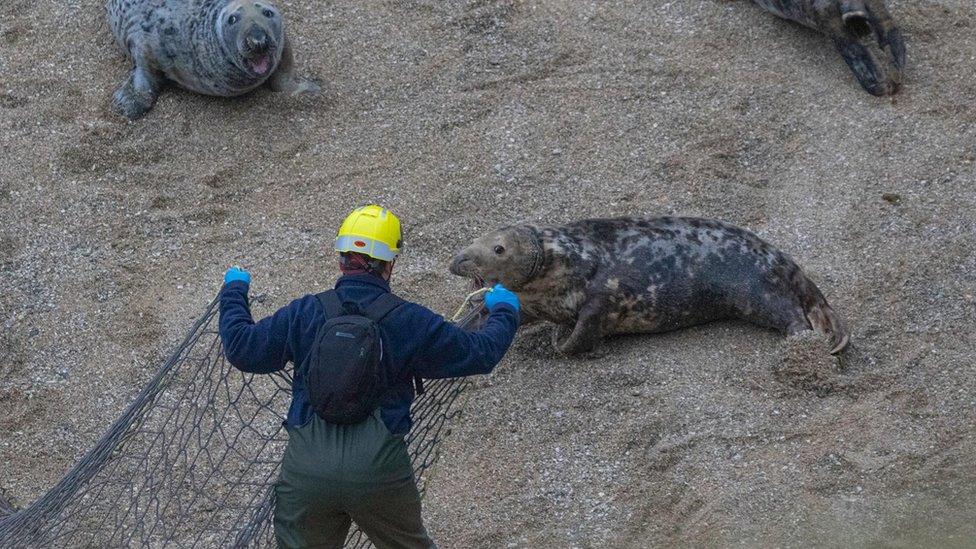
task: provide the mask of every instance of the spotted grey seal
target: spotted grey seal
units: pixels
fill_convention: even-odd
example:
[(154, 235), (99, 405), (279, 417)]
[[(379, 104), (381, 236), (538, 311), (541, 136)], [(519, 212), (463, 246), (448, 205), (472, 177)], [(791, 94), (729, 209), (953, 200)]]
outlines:
[(113, 95), (113, 105), (119, 113), (132, 120), (150, 111), (167, 79), (197, 93), (226, 97), (244, 94), (267, 82), (273, 90), (295, 94), (318, 91), (317, 85), (296, 75), (291, 47), (284, 33), (281, 15), (277, 8), (266, 0), (108, 0), (106, 5), (109, 23), (118, 43), (135, 64), (127, 80)]
[(864, 89), (876, 96), (895, 94), (900, 87), (906, 60), (906, 50), (904, 40), (882, 0), (752, 0), (766, 10), (786, 19), (791, 20), (818, 31), (830, 38)]
[(525, 322), (544, 320), (557, 324), (553, 339), (556, 349), (565, 355), (591, 351), (607, 336), (615, 334), (664, 332), (722, 319), (741, 319), (788, 334), (813, 329), (831, 336), (833, 354), (841, 351), (849, 341), (847, 328), (816, 286), (790, 257), (747, 230), (716, 220), (679, 217), (590, 219), (559, 226), (523, 224), (496, 230), (476, 240), (455, 256), (449, 269), (456, 275), (471, 278), (478, 287), (501, 282), (520, 297)]

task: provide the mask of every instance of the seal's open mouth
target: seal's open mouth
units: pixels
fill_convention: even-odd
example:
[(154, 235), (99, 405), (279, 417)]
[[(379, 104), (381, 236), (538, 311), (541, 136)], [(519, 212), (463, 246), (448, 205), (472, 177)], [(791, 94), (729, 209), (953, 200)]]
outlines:
[(471, 281), (471, 290), (477, 290), (482, 288), (487, 287), (486, 280), (481, 275), (471, 272), (462, 273), (455, 273), (470, 279)]
[(471, 279), (472, 290), (477, 290), (486, 287), (486, 281), (483, 276), (475, 271), (472, 260), (458, 257), (453, 261), (449, 269), (452, 274)]
[(240, 38), (238, 49), (248, 70), (256, 76), (264, 76), (272, 70), (276, 58), (275, 55), (278, 44), (276, 40), (272, 38), (267, 29), (255, 24)]
[(257, 55), (256, 57), (246, 59), (246, 62), (251, 71), (260, 76), (266, 74), (270, 69), (272, 62), (270, 52)]
[(481, 276), (477, 275), (470, 275), (471, 281), (472, 279), (471, 288), (472, 290), (476, 290), (487, 287), (485, 280)]

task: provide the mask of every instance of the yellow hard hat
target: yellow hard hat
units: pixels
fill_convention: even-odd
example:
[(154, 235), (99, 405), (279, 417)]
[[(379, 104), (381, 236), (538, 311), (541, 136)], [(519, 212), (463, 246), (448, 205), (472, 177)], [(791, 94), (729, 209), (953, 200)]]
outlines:
[(357, 252), (382, 261), (392, 261), (399, 255), (402, 245), (400, 221), (391, 211), (378, 205), (367, 205), (356, 209), (346, 217), (339, 229), (335, 242), (335, 249), (339, 252)]

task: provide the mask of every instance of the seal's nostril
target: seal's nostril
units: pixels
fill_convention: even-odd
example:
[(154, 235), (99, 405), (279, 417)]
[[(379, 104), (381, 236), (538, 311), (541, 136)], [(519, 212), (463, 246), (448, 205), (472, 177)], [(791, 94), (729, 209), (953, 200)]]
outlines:
[(460, 274), (461, 265), (466, 262), (468, 258), (462, 254), (459, 254), (453, 258), (450, 267), (450, 271), (455, 274)]
[(252, 51), (264, 51), (269, 47), (267, 34), (256, 29), (248, 33), (245, 42), (248, 48)]

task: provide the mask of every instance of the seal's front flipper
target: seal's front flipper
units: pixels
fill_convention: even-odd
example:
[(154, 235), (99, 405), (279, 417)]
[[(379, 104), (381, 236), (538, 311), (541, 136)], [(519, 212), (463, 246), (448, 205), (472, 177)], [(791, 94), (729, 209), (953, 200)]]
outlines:
[(320, 86), (311, 80), (298, 76), (295, 69), (295, 64), (291, 46), (289, 41), (285, 39), (281, 58), (277, 68), (268, 81), (268, 85), (273, 91), (287, 93), (291, 95), (318, 95), (321, 90)]
[(137, 65), (131, 72), (127, 80), (113, 95), (113, 106), (116, 112), (130, 120), (135, 120), (145, 115), (154, 105), (162, 88), (163, 81), (161, 76)]
[(579, 356), (585, 358), (598, 358), (605, 355), (605, 350), (602, 354), (597, 350), (603, 338), (597, 329), (587, 328), (585, 324), (578, 322), (575, 326), (556, 325), (552, 334), (552, 343), (557, 353), (567, 356)]
[(557, 352), (566, 356), (583, 354), (588, 357), (602, 356), (595, 352), (599, 344), (603, 341), (604, 337), (612, 331), (608, 328), (609, 322), (616, 318), (616, 314), (607, 311), (602, 300), (590, 298), (583, 306), (579, 312), (577, 322), (571, 330), (565, 326), (558, 326), (553, 334), (553, 343)]
[(831, 25), (829, 32), (838, 50), (865, 90), (876, 96), (890, 95), (895, 93), (900, 89), (902, 81), (902, 72), (905, 66), (906, 52), (904, 41), (899, 29), (895, 25), (882, 0), (841, 0), (839, 12), (841, 21)]

